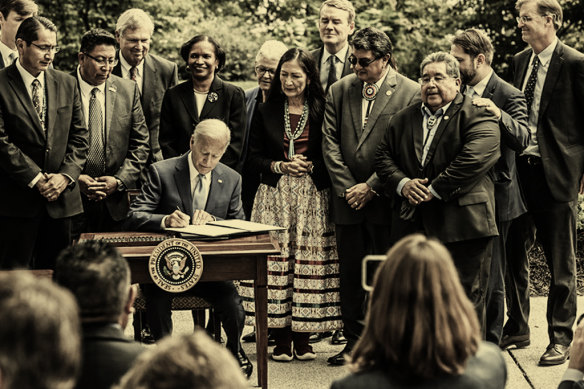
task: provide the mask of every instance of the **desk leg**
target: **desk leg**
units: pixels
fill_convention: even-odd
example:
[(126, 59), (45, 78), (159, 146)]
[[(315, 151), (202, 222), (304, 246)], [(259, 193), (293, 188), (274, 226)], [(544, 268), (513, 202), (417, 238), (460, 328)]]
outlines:
[(264, 389), (268, 389), (267, 358), (267, 340), (268, 336), (267, 321), (267, 257), (263, 256), (257, 260), (257, 274), (254, 285), (255, 301), (256, 335), (256, 343), (258, 371), (258, 386)]

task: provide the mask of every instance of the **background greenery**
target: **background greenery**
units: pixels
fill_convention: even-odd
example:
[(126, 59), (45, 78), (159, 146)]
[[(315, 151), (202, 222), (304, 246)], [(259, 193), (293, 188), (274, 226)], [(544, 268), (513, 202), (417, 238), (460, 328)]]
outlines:
[[(152, 16), (156, 27), (151, 48), (153, 52), (176, 62), (184, 73), (184, 64), (178, 53), (181, 44), (196, 34), (205, 33), (217, 39), (227, 52), (227, 63), (222, 73), (223, 78), (231, 81), (252, 79), (254, 60), (258, 48), (267, 39), (280, 39), (289, 46), (316, 48), (319, 44), (317, 21), (321, 0), (58, 0), (37, 0), (42, 12), (59, 26), (59, 43), (63, 48), (55, 60), (55, 67), (70, 71), (76, 64), (76, 56), (81, 35), (90, 28), (101, 27), (114, 32), (116, 19), (124, 10), (134, 7), (142, 8)], [(512, 55), (524, 47), (515, 20), (514, 0), (352, 0), (357, 11), (356, 28), (375, 26), (385, 31), (393, 41), (400, 72), (414, 79), (418, 79), (418, 65), (425, 54), (438, 50), (449, 50), (449, 38), (458, 28), (479, 27), (486, 29), (494, 42), (496, 51), (494, 66), (504, 78), (509, 79), (509, 66)], [(584, 0), (560, 0), (564, 10), (565, 25), (558, 34), (563, 41), (584, 52), (583, 30)]]

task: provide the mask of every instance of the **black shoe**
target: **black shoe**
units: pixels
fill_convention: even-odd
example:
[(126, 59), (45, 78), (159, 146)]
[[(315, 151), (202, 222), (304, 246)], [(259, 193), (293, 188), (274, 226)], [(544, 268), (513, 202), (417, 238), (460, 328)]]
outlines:
[(347, 347), (345, 347), (341, 352), (327, 359), (327, 363), (330, 365), (339, 366), (343, 366), (347, 362), (345, 356), (351, 354), (351, 349)]
[(524, 348), (530, 345), (530, 334), (524, 334), (522, 335), (503, 335), (499, 345), (502, 350), (505, 350), (512, 347), (517, 348)]
[(569, 357), (570, 352), (570, 347), (565, 345), (557, 344), (549, 344), (546, 350), (540, 358), (539, 365), (544, 366), (548, 366), (564, 364)]
[(345, 344), (347, 343), (347, 339), (346, 339), (342, 330), (336, 330), (333, 334), (331, 340), (331, 344), (334, 345), (338, 345)]
[(253, 366), (251, 362), (243, 350), (244, 349), (240, 349), (239, 354), (238, 352), (237, 358), (239, 365), (243, 374), (248, 378), (250, 377), (253, 371)]
[(141, 341), (144, 344), (153, 344), (157, 341), (155, 339), (148, 328), (143, 328), (140, 333)]
[(314, 344), (312, 343), (317, 343), (326, 338), (332, 336), (332, 332), (328, 331), (326, 332), (311, 333), (311, 334), (309, 338), (309, 343)]
[[(242, 341), (247, 343), (250, 342), (256, 342), (256, 335), (255, 330), (247, 334), (242, 337)], [(275, 341), (270, 330), (268, 330), (268, 346), (272, 346), (275, 345)]]

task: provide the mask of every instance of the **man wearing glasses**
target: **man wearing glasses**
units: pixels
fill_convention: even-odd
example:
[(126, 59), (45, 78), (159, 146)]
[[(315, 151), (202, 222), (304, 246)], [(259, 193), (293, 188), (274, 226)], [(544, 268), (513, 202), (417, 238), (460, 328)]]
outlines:
[(57, 28), (51, 21), (42, 17), (34, 16), (23, 21), (16, 34), (16, 44), (19, 54), (18, 60), (0, 72), (0, 180), (2, 189), (0, 193), (0, 268), (4, 269), (33, 267), (39, 269), (54, 268), (55, 259), (59, 252), (71, 243), (71, 217), (83, 211), (77, 181), (86, 160), (88, 145), (88, 133), (84, 122), (79, 94), (74, 78), (62, 72), (49, 68), (57, 51)]
[(576, 222), (578, 192), (583, 193), (584, 151), (584, 116), (582, 112), (584, 105), (584, 55), (558, 40), (555, 34), (562, 24), (563, 15), (561, 7), (556, 0), (520, 0), (515, 4), (519, 14), (517, 21), (523, 39), (530, 47), (514, 56), (514, 85), (525, 93), (528, 109), (528, 126), (531, 133), (531, 139), (529, 145), (518, 159), (517, 168), (528, 212), (514, 231), (516, 235), (510, 237), (510, 242), (515, 242), (509, 254), (510, 275), (507, 287), (508, 307), (508, 320), (504, 327), (504, 345), (521, 347), (529, 344), (530, 334), (528, 323), (529, 313), (529, 278), (527, 253), (534, 241), (534, 228), (538, 242), (542, 245), (552, 276), (547, 307), (549, 345), (539, 361), (539, 365), (554, 365), (564, 363), (569, 356), (569, 348), (573, 335), (572, 327), (576, 316), (576, 268), (575, 264)]
[(126, 189), (135, 187), (148, 156), (148, 131), (140, 103), (140, 96), (136, 83), (110, 74), (118, 61), (116, 57), (115, 38), (111, 33), (101, 29), (87, 31), (82, 37), (80, 50), (78, 54), (79, 66), (75, 73), (78, 82), (84, 114), (89, 132), (89, 149), (86, 164), (79, 178), (79, 185), (82, 195), (84, 213), (73, 220), (74, 239), (82, 232), (120, 231), (129, 209), (128, 197)]
[(15, 36), (19, 26), (25, 19), (37, 14), (38, 10), (37, 4), (32, 0), (0, 0), (0, 28), (1, 32), (0, 37), (0, 69), (4, 68), (13, 63), (18, 56), (18, 52), (15, 43)]
[(367, 254), (384, 254), (389, 247), (391, 209), (388, 199), (384, 197), (382, 184), (374, 170), (375, 151), (393, 115), (400, 110), (419, 101), (419, 86), (413, 81), (397, 73), (390, 39), (385, 33), (375, 28), (366, 28), (356, 33), (351, 43), (352, 53), (348, 60), (352, 65), (355, 74), (346, 76), (331, 86), (327, 99), (323, 127), (323, 155), (332, 183), (332, 216), (336, 226), (336, 234), (340, 265), (340, 289), (344, 331), (347, 343), (343, 351), (327, 360), (330, 364), (341, 365), (345, 363), (344, 355), (352, 350), (362, 331), (365, 308), (365, 293), (361, 286), (361, 261)]
[(497, 117), (487, 108), (473, 105), (472, 99), (459, 93), (461, 82), (458, 60), (446, 52), (436, 52), (427, 56), (421, 63), (421, 90), (422, 104), (412, 105), (394, 116), (377, 150), (375, 169), (394, 205), (392, 228), (392, 242), (411, 233), (421, 233), (438, 238), (449, 249), (466, 293), (475, 307), (483, 332), (485, 327), (485, 299), (493, 240), (496, 235), (494, 187), (490, 172), (500, 155), (500, 131)]
[(332, 84), (341, 78), (352, 73), (348, 58), (351, 53), (349, 47), (348, 38), (354, 31), (355, 10), (351, 2), (347, 0), (327, 0), (321, 5), (318, 24), (319, 32), (323, 46), (311, 52), (314, 59), (320, 72), (320, 78), (323, 89), (327, 92)]

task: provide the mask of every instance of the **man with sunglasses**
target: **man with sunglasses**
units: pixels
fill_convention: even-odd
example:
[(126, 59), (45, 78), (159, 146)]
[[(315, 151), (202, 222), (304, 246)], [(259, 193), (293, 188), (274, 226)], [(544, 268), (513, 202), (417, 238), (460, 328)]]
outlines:
[(561, 7), (556, 0), (519, 0), (515, 5), (519, 13), (517, 21), (523, 40), (530, 45), (513, 58), (514, 85), (525, 93), (528, 109), (528, 126), (531, 133), (530, 143), (518, 159), (517, 164), (518, 173), (528, 212), (516, 225), (511, 227), (510, 246), (509, 275), (506, 290), (508, 301), (508, 319), (503, 330), (502, 347), (524, 347), (530, 343), (529, 316), (529, 267), (527, 253), (534, 241), (534, 230), (538, 241), (542, 245), (546, 260), (552, 274), (547, 307), (548, 334), (550, 342), (539, 361), (539, 365), (555, 365), (564, 363), (569, 356), (569, 348), (573, 335), (572, 327), (576, 316), (576, 268), (575, 263), (576, 223), (578, 192), (584, 193), (584, 137), (583, 133), (584, 123), (584, 55), (558, 40), (556, 33), (562, 24), (563, 15)]
[(0, 268), (54, 268), (55, 260), (59, 252), (71, 243), (71, 217), (83, 211), (77, 181), (86, 160), (88, 145), (88, 136), (75, 79), (67, 74), (49, 68), (58, 49), (57, 42), (57, 28), (51, 21), (43, 17), (34, 16), (23, 21), (16, 34), (16, 44), (19, 54), (18, 60), (0, 72), (0, 168)]
[(112, 34), (102, 29), (93, 29), (82, 35), (80, 51), (78, 54), (79, 66), (74, 73), (77, 79), (85, 118), (89, 132), (89, 149), (87, 162), (79, 178), (79, 185), (82, 195), (84, 213), (74, 218), (73, 229), (75, 239), (82, 232), (112, 231), (120, 231), (129, 209), (129, 203), (126, 189), (135, 188), (141, 172), (148, 157), (148, 132), (140, 103), (140, 96), (136, 83), (110, 74), (117, 62), (115, 46), (117, 42)]
[(362, 331), (365, 309), (365, 292), (361, 286), (361, 261), (367, 254), (384, 254), (389, 247), (391, 209), (388, 199), (384, 197), (382, 184), (374, 170), (375, 151), (393, 115), (397, 112), (420, 99), (418, 84), (397, 73), (390, 39), (383, 31), (370, 27), (357, 32), (351, 42), (352, 53), (349, 59), (355, 73), (343, 78), (331, 86), (327, 99), (323, 127), (323, 155), (332, 183), (332, 216), (336, 226), (336, 234), (340, 265), (340, 289), (344, 331), (347, 343), (343, 351), (327, 360), (330, 364), (341, 365), (345, 363), (344, 355), (352, 350)]

